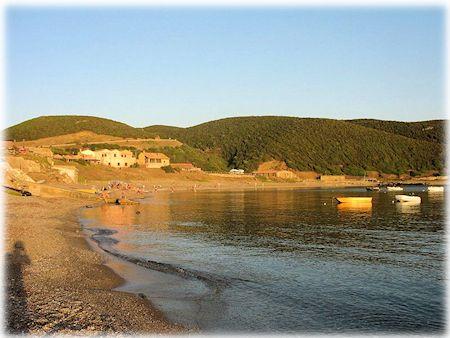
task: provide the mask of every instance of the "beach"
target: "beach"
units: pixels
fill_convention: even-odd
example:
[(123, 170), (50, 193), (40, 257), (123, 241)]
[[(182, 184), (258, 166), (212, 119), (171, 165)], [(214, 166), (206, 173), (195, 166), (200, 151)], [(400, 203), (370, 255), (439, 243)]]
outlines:
[[(105, 253), (90, 245), (80, 223), (80, 210), (98, 203), (100, 199), (92, 199), (61, 197), (55, 198), (31, 196), (24, 197), (5, 194), (5, 216), (6, 234), (5, 249), (7, 253), (8, 279), (8, 307), (7, 330), (12, 333), (28, 333), (32, 334), (55, 333), (81, 334), (116, 333), (163, 333), (167, 334), (189, 332), (184, 326), (170, 322), (164, 314), (151, 303), (151, 294), (146, 296), (113, 290), (126, 282), (107, 265), (108, 259)], [(259, 185), (256, 190), (264, 191), (274, 189), (288, 190), (297, 188), (341, 188), (347, 186), (362, 186), (360, 181), (330, 184), (304, 182), (298, 183), (281, 183), (269, 182)], [(199, 192), (241, 191), (254, 190), (252, 185), (232, 182), (202, 184), (198, 188)], [(176, 192), (195, 195), (191, 186), (198, 183), (190, 181), (178, 185)], [(149, 193), (162, 197), (170, 193), (166, 182), (162, 182), (161, 191)], [(132, 199), (146, 196), (128, 192), (127, 197)], [(113, 195), (120, 195), (118, 190)]]
[(47, 333), (82, 334), (117, 333), (176, 333), (185, 331), (182, 327), (169, 323), (160, 312), (155, 309), (148, 300), (137, 295), (111, 290), (122, 283), (122, 279), (103, 264), (104, 258), (89, 247), (81, 230), (77, 215), (79, 209), (85, 205), (86, 201), (77, 199), (57, 198), (22, 197), (5, 194), (5, 223), (6, 237), (5, 244), (7, 271), (8, 275), (7, 282), (7, 331), (14, 333), (42, 334)]

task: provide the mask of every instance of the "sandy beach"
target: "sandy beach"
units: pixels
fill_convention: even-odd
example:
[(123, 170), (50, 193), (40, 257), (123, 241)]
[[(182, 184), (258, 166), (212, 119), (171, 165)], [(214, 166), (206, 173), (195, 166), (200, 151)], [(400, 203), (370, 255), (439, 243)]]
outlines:
[(79, 208), (85, 205), (85, 201), (73, 199), (47, 199), (35, 197), (22, 197), (5, 194), (5, 213), (6, 237), (5, 246), (8, 277), (7, 282), (7, 332), (14, 333), (42, 334), (47, 333), (82, 334), (119, 333), (176, 333), (185, 331), (182, 327), (169, 323), (159, 311), (154, 308), (148, 300), (132, 294), (111, 290), (122, 283), (121, 279), (103, 264), (104, 257), (90, 249), (81, 231), (77, 216)]

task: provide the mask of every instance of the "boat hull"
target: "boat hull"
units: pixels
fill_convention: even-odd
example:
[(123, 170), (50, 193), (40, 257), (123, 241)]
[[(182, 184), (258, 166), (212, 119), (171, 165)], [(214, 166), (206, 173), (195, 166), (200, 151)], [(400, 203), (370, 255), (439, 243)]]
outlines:
[(429, 186), (427, 190), (430, 192), (444, 192), (444, 187), (442, 186)]
[(336, 197), (336, 199), (339, 203), (358, 204), (371, 204), (372, 202), (372, 197)]
[(418, 196), (400, 195), (395, 195), (395, 201), (399, 203), (417, 203), (417, 204), (421, 203), (421, 198)]
[(387, 190), (390, 191), (403, 191), (403, 188), (401, 187), (387, 187)]

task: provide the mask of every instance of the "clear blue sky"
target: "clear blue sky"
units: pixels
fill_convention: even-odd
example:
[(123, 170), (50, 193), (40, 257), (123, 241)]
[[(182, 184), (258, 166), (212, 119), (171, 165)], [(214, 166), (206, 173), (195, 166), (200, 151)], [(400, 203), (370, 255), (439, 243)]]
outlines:
[(444, 85), (444, 11), (440, 8), (308, 8), (304, 7), (278, 8), (154, 8), (9, 7), (6, 20), (7, 47), (6, 80), (7, 126), (36, 116), (67, 114), (93, 115), (114, 119), (139, 127), (155, 124), (188, 126), (224, 117), (247, 115), (284, 115), (304, 117), (349, 118), (372, 118), (396, 120), (417, 120), (445, 118)]

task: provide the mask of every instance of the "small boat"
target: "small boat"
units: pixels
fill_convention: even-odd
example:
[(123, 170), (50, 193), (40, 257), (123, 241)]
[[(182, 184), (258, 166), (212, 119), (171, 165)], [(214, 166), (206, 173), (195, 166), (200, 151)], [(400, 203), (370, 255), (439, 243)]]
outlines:
[(428, 191), (431, 192), (444, 192), (444, 186), (428, 186)]
[(380, 187), (379, 186), (376, 186), (372, 187), (366, 187), (366, 190), (369, 191), (379, 191), (380, 189)]
[(388, 191), (403, 191), (403, 187), (395, 186), (388, 186), (386, 187)]
[(340, 203), (344, 203), (361, 204), (365, 204), (372, 203), (372, 197), (336, 197), (335, 199)]
[(421, 203), (421, 199), (419, 196), (403, 195), (395, 195), (395, 201), (401, 203)]

